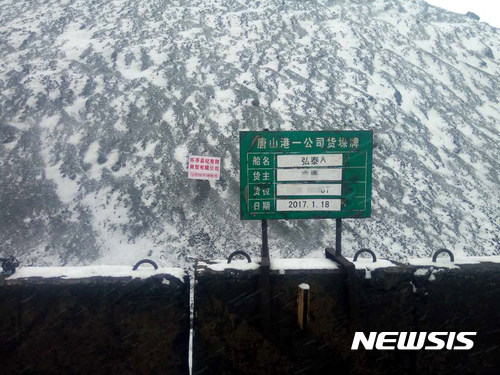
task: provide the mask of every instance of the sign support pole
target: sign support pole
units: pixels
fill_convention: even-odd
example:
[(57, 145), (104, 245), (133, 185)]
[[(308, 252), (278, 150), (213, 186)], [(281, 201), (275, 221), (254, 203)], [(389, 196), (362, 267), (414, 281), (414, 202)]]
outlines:
[(341, 250), (341, 236), (342, 224), (342, 220), (341, 218), (337, 218), (336, 221), (336, 233), (335, 250), (335, 254), (336, 256), (340, 256), (342, 255)]
[(351, 324), (351, 329), (355, 330), (359, 322), (359, 304), (357, 292), (357, 277), (355, 265), (344, 257), (341, 252), (341, 239), (342, 219), (337, 217), (336, 222), (336, 234), (335, 249), (327, 248), (325, 250), (325, 255), (327, 259), (330, 259), (340, 264), (346, 271), (346, 284), (348, 293), (349, 311)]
[(262, 239), (260, 275), (260, 287), (261, 293), (260, 299), (261, 307), (260, 311), (261, 315), (261, 326), (265, 329), (269, 328), (271, 321), (270, 300), (271, 302), (270, 274), (270, 263), (268, 241), (268, 225), (267, 220), (262, 220)]
[[(260, 270), (261, 274), (260, 281), (261, 296), (260, 300), (261, 306), (260, 312), (261, 314), (261, 324), (262, 328), (266, 329), (270, 327), (271, 321), (270, 302), (271, 298), (270, 277), (270, 262), (268, 240), (268, 223), (266, 219), (261, 220), (262, 235), (261, 258), (261, 263)], [(268, 131), (270, 129), (264, 129), (264, 131)]]
[(261, 254), (261, 258), (262, 264), (269, 264), (270, 262), (269, 256), (268, 237), (268, 224), (267, 220), (262, 220), (262, 241)]
[(261, 323), (264, 328), (269, 328), (272, 316), (270, 308), (272, 296), (270, 281), (270, 258), (268, 240), (268, 220), (291, 219), (336, 219), (336, 229), (335, 248), (326, 248), (326, 257), (339, 263), (346, 271), (346, 284), (348, 291), (351, 320), (354, 323), (358, 321), (359, 309), (356, 292), (356, 272), (355, 265), (342, 256), (342, 218), (367, 218), (371, 216), (373, 131), (346, 131), (342, 130), (316, 131), (270, 131), (264, 128), (263, 131), (240, 131), (240, 216), (242, 220), (261, 220), (262, 238), (260, 272), (259, 282)]
[[(261, 220), (262, 228), (262, 237), (261, 258), (261, 264), (264, 266), (270, 267), (269, 249), (268, 244), (268, 224), (266, 219)], [(267, 129), (264, 129), (265, 132), (269, 131), (269, 129), (265, 128)]]

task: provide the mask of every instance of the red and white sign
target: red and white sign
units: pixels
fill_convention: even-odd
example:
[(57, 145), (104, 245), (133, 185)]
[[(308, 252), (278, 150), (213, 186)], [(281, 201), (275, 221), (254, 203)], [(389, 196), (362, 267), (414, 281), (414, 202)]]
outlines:
[(199, 156), (189, 156), (188, 177), (189, 179), (212, 180), (219, 180), (220, 178), (221, 163), (219, 157)]

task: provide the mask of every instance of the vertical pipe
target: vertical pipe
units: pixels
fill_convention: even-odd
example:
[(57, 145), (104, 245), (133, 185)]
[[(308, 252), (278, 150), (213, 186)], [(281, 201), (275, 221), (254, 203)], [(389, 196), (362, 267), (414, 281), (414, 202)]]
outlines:
[(269, 256), (268, 235), (268, 225), (267, 220), (262, 220), (262, 238), (261, 257), (262, 261), (269, 261)]
[(335, 250), (335, 254), (339, 256), (342, 255), (341, 252), (341, 236), (342, 224), (342, 220), (341, 218), (337, 218), (336, 221), (336, 233)]
[[(268, 225), (267, 220), (262, 220), (262, 241), (261, 256), (261, 260), (263, 265), (269, 265), (270, 263), (269, 255), (268, 236)], [(265, 131), (270, 131), (268, 130), (270, 129), (266, 128), (262, 130)]]
[[(263, 329), (268, 329), (271, 324), (271, 308), (270, 304), (271, 298), (270, 273), (270, 262), (268, 240), (268, 224), (267, 220), (261, 220), (262, 230), (262, 239), (260, 277), (260, 291), (261, 289), (260, 301), (261, 325)], [(268, 131), (268, 129), (264, 129), (264, 131)]]
[(261, 327), (264, 329), (269, 329), (271, 322), (271, 308), (270, 304), (271, 298), (270, 275), (270, 263), (268, 241), (268, 225), (267, 220), (262, 220), (262, 242), (261, 257), (260, 276), (259, 280), (260, 286), (260, 299)]

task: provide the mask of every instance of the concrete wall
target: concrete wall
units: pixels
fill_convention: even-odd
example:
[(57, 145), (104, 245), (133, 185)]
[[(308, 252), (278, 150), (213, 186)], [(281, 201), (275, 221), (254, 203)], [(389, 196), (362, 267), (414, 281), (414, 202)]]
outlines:
[(126, 278), (95, 278), (71, 280), (57, 279), (38, 279), (0, 280), (0, 374), (188, 374), (189, 310), (189, 279), (185, 277), (184, 282), (170, 275), (156, 275), (145, 280)]
[[(400, 265), (372, 270), (368, 276), (363, 269), (357, 270), (357, 290), (360, 318), (358, 324), (351, 324), (345, 271), (341, 268), (329, 270), (314, 269), (270, 271), (270, 326), (261, 325), (261, 308), (259, 274), (258, 269), (248, 270), (228, 269), (216, 271), (205, 264), (197, 267), (195, 290), (195, 315), (194, 374), (435, 374), (477, 374), (500, 373), (500, 264), (483, 264), (463, 266), (451, 270), (423, 268)], [(447, 331), (478, 331), (475, 347), (469, 351), (383, 351), (351, 350), (354, 331), (372, 332)], [(308, 330), (300, 330), (297, 323), (297, 304), (298, 286), (302, 282), (310, 285), (310, 317)]]
[(441, 351), (437, 353), (426, 351), (419, 351), (417, 367), (423, 373), (442, 373), (491, 374), (500, 374), (500, 264), (488, 263), (462, 265), (452, 269), (420, 269), (428, 271), (425, 275), (415, 276), (416, 293), (415, 310), (418, 320), (418, 328), (422, 331), (477, 332), (474, 348), (469, 351)]
[[(278, 375), (283, 374), (500, 374), (500, 263), (452, 264), (410, 266), (381, 261), (376, 263), (358, 262), (355, 276), (358, 321), (353, 320), (345, 270), (330, 260), (323, 259), (315, 262), (301, 260), (273, 261), (268, 279), (262, 277), (258, 264), (237, 262), (228, 267), (224, 262), (199, 262), (196, 268), (193, 366), (194, 374)], [(0, 374), (188, 374), (189, 351), (189, 280), (161, 273), (142, 279), (127, 277), (95, 277), (83, 279), (42, 278), (0, 279)], [(384, 351), (350, 350), (355, 331), (368, 332), (478, 332), (471, 351)], [(307, 329), (301, 330), (298, 324), (298, 284), (309, 284), (309, 317)]]

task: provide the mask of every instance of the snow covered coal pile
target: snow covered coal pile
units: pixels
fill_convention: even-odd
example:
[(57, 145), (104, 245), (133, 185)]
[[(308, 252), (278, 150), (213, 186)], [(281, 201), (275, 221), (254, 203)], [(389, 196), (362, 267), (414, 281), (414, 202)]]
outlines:
[[(259, 253), (260, 223), (239, 221), (239, 130), (291, 130), (362, 129), (375, 131), (372, 219), (344, 220), (345, 254), (350, 255), (361, 247), (369, 247), (380, 255), (396, 260), (429, 255), (441, 246), (463, 255), (499, 254), (500, 212), (500, 30), (469, 17), (430, 6), (421, 0), (323, 1), (262, 0), (258, 1), (214, 0), (173, 1), (97, 0), (0, 1), (0, 254), (16, 255), (22, 262), (38, 265), (131, 264), (147, 256), (171, 266), (182, 266), (192, 258), (222, 258), (241, 248), (255, 255)], [(300, 257), (334, 243), (334, 224), (332, 220), (270, 222), (270, 244), (272, 256)], [(221, 156), (222, 176), (217, 183), (187, 180), (188, 154)]]

